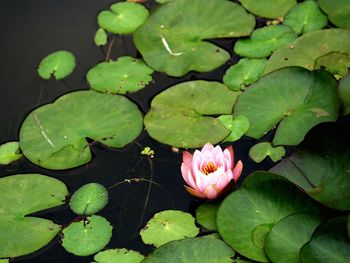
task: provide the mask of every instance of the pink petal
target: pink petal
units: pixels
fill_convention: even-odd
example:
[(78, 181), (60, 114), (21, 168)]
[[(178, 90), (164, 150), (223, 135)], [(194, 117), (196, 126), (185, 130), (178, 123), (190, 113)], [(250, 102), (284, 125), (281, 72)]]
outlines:
[(234, 151), (232, 145), (231, 145), (225, 149), (224, 152), (225, 156), (229, 156), (228, 155), (230, 156), (232, 166), (230, 167), (234, 167)]
[(200, 165), (202, 158), (202, 153), (200, 151), (196, 150), (193, 155), (192, 168), (192, 169), (196, 169), (194, 168), (200, 169)]
[(223, 166), (224, 168), (225, 164), (225, 157), (222, 151), (221, 151), (217, 153), (216, 154), (214, 158), (215, 160), (214, 164), (215, 163), (217, 167)]
[(207, 176), (202, 173), (201, 171), (197, 170), (198, 171), (194, 171), (194, 176), (197, 187), (198, 190), (202, 192), (204, 192), (204, 190), (206, 187), (206, 185), (205, 180)]
[(183, 161), (189, 168), (192, 167), (192, 162), (193, 156), (188, 152), (187, 151), (183, 151)]
[(230, 182), (233, 178), (232, 175), (233, 177), (232, 171), (230, 170), (226, 172), (225, 175), (223, 175), (217, 180), (216, 185), (217, 190), (221, 192)]
[(198, 187), (195, 179), (193, 175), (193, 172), (190, 170), (188, 170), (188, 185), (193, 188), (197, 190), (199, 190), (199, 187)]
[(188, 193), (196, 197), (201, 198), (205, 198), (206, 196), (206, 195), (196, 190), (185, 185), (184, 186), (185, 188)]
[(213, 199), (217, 198), (218, 194), (215, 188), (215, 185), (210, 185), (206, 188), (205, 193), (206, 197), (210, 200), (214, 200)]
[(241, 174), (243, 167), (243, 163), (240, 161), (238, 161), (232, 172), (234, 181), (235, 181), (236, 183), (239, 178)]
[(210, 151), (211, 152), (214, 148), (214, 146), (212, 144), (208, 143), (204, 145), (201, 151), (201, 152)]

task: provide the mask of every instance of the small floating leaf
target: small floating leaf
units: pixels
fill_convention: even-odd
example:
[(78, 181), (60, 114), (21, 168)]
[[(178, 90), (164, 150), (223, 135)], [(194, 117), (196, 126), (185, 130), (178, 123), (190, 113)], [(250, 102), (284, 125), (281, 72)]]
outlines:
[(328, 21), (326, 16), (322, 13), (316, 1), (307, 1), (300, 3), (292, 8), (288, 13), (284, 19), (283, 24), (291, 27), (295, 32), (299, 34), (314, 31), (321, 29), (326, 26)]
[(238, 140), (248, 131), (249, 127), (249, 120), (244, 116), (239, 116), (235, 118), (234, 119), (232, 115), (222, 115), (218, 117), (218, 119), (231, 133), (225, 138), (224, 142), (233, 142)]
[(245, 89), (245, 87), (255, 82), (263, 75), (267, 61), (266, 59), (254, 59), (242, 58), (237, 64), (230, 67), (226, 72), (223, 79), (224, 84), (228, 86), (232, 90), (236, 91)]
[(81, 187), (75, 191), (70, 200), (69, 205), (73, 212), (79, 215), (91, 215), (96, 213), (102, 209), (107, 204), (108, 200), (108, 192), (104, 186), (97, 183), (90, 183)]
[(140, 234), (144, 243), (148, 244), (152, 244), (158, 247), (162, 245), (171, 241), (182, 239), (188, 237), (195, 237), (199, 233), (199, 229), (195, 226), (195, 220), (191, 214), (180, 211), (171, 210), (167, 210), (155, 214), (153, 218), (148, 222), (144, 229), (141, 230)]
[(19, 143), (15, 141), (11, 142), (8, 142), (4, 144), (0, 145), (0, 165), (7, 165), (21, 158), (22, 156), (22, 154), (20, 152)]
[(111, 5), (109, 10), (105, 10), (99, 13), (97, 20), (100, 27), (112, 33), (117, 34), (128, 34), (132, 33), (146, 21), (149, 15), (148, 10), (142, 5), (137, 3), (127, 2), (116, 3)]
[(96, 32), (95, 36), (94, 37), (94, 41), (97, 46), (102, 46), (106, 44), (107, 43), (107, 39), (108, 39), (106, 31), (102, 28), (99, 28)]
[(327, 14), (330, 21), (338, 27), (346, 29), (350, 29), (350, 2), (347, 0), (318, 0), (318, 2), (322, 10)]
[(209, 230), (217, 230), (216, 219), (217, 211), (219, 207), (220, 203), (210, 203), (206, 202), (199, 206), (196, 212), (196, 218), (198, 223), (202, 226)]
[(297, 34), (290, 27), (283, 25), (272, 25), (268, 26), (254, 30), (252, 34), (249, 38), (245, 39), (240, 39), (235, 43), (234, 50), (235, 53), (241, 56), (251, 58), (263, 58), (267, 57), (274, 51), (288, 43), (292, 42), (297, 38)]
[(143, 255), (136, 251), (130, 250), (128, 250), (124, 248), (120, 249), (118, 248), (116, 249), (110, 249), (103, 251), (100, 252), (94, 256), (94, 260), (98, 263), (140, 263), (144, 259)]
[(109, 242), (111, 238), (112, 234), (112, 227), (108, 221), (103, 217), (94, 215), (81, 221), (72, 223), (67, 227), (63, 230), (62, 246), (64, 247), (66, 251), (75, 255), (80, 256), (86, 256), (91, 255), (99, 251), (105, 247)]
[(50, 79), (52, 75), (54, 76), (56, 80), (59, 80), (64, 78), (71, 74), (74, 69), (76, 65), (76, 63), (74, 55), (70, 52), (62, 50), (63, 51), (57, 51), (49, 55), (42, 60), (38, 68), (38, 74), (44, 79)]
[(161, 262), (174, 263), (211, 263), (215, 262), (222, 263), (231, 263), (232, 261), (231, 257), (233, 257), (235, 253), (232, 249), (221, 240), (214, 238), (204, 237), (199, 238), (188, 238), (176, 241), (170, 242), (154, 250), (142, 263), (157, 263)]
[(274, 163), (280, 160), (285, 156), (286, 152), (284, 147), (283, 146), (273, 147), (270, 142), (262, 142), (253, 146), (249, 151), (249, 155), (251, 159), (252, 159), (257, 163), (262, 162), (268, 155)]
[(240, 0), (240, 1), (245, 8), (252, 13), (259, 16), (269, 18), (277, 18), (282, 17), (288, 12), (290, 8), (297, 4), (297, 0), (263, 0), (265, 1), (257, 0)]
[(120, 58), (116, 61), (103, 62), (90, 69), (87, 75), (87, 79), (90, 85), (94, 90), (107, 93), (113, 93), (124, 94), (128, 92), (135, 92), (145, 87), (152, 79), (151, 75), (154, 71), (146, 65), (143, 61), (130, 57), (126, 56)]
[(54, 178), (38, 174), (19, 174), (0, 178), (0, 258), (8, 257), (9, 258), (17, 257), (33, 253), (46, 245), (61, 231), (61, 226), (49, 220), (31, 216), (30, 215), (37, 212), (58, 206), (63, 205), (68, 192), (66, 185), (62, 182)]

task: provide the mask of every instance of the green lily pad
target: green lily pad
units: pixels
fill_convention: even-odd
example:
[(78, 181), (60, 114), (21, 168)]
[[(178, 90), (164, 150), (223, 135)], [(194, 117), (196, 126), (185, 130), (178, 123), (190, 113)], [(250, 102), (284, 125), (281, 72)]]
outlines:
[(141, 60), (126, 56), (120, 58), (116, 61), (103, 62), (90, 69), (87, 75), (87, 79), (91, 87), (95, 90), (102, 92), (111, 93), (115, 93), (124, 94), (128, 92), (135, 92), (145, 87), (152, 79), (151, 75), (154, 71), (150, 68)]
[(136, 46), (141, 53), (146, 63), (157, 71), (164, 72), (169, 75), (179, 77), (184, 75), (192, 70), (200, 72), (208, 72), (218, 67), (227, 61), (230, 57), (228, 52), (212, 43), (205, 41), (209, 39), (245, 36), (250, 34), (254, 27), (255, 23), (254, 17), (246, 12), (239, 4), (224, 0), (209, 1), (195, 0), (178, 0), (162, 4), (152, 15), (145, 24), (138, 29), (134, 35), (134, 41)]
[(310, 129), (319, 123), (333, 121), (337, 119), (340, 104), (336, 89), (337, 84), (333, 76), (324, 71), (316, 71), (310, 72), (301, 68), (285, 68), (271, 73), (263, 77), (259, 81), (247, 88), (245, 92), (238, 98), (234, 111), (234, 117), (243, 115), (249, 119), (250, 127), (246, 135), (254, 138), (259, 139), (278, 124), (273, 143), (275, 145), (295, 145), (299, 144)]
[(317, 208), (313, 204), (309, 198), (300, 191), (293, 185), (279, 176), (271, 173), (263, 172), (255, 172), (247, 177), (240, 189), (236, 190), (224, 200), (219, 208), (217, 215), (217, 224), (219, 232), (225, 242), (242, 255), (248, 258), (261, 262), (269, 262), (263, 249), (264, 245), (265, 236), (276, 223), (286, 216), (297, 213), (306, 212), (316, 212)]
[(298, 37), (296, 33), (290, 27), (283, 25), (272, 25), (268, 26), (254, 30), (250, 37), (245, 39), (240, 39), (235, 43), (234, 50), (235, 53), (241, 56), (251, 58), (264, 58), (270, 56), (272, 52), (285, 45), (294, 41)]
[(300, 256), (301, 262), (306, 263), (330, 263), (328, 262), (337, 263), (345, 263), (349, 261), (350, 255), (350, 244), (349, 239), (346, 233), (346, 227), (347, 217), (341, 217), (339, 218), (334, 218), (320, 225), (320, 226), (314, 233), (309, 243), (308, 243), (302, 248), (300, 252)]
[(247, 10), (256, 15), (267, 18), (279, 18), (284, 16), (293, 6), (297, 4), (297, 0), (263, 0), (265, 1), (257, 0), (240, 0), (241, 3)]
[(165, 144), (183, 148), (193, 148), (200, 147), (208, 142), (215, 144), (226, 138), (231, 132), (217, 119), (209, 115), (231, 114), (234, 103), (239, 93), (231, 91), (224, 85), (218, 82), (198, 81), (190, 81), (178, 84), (164, 91), (153, 98), (151, 105), (151, 109), (147, 114), (144, 121), (148, 134), (153, 138)]
[(311, 236), (314, 231), (321, 222), (320, 218), (318, 216), (311, 214), (304, 214), (294, 214), (286, 217), (282, 219), (272, 228), (271, 232), (267, 233), (265, 244), (265, 251), (272, 262), (277, 263), (287, 262), (292, 263), (300, 263), (299, 252), (303, 245), (307, 243), (311, 238)]
[[(285, 45), (274, 52), (270, 58), (265, 69), (265, 74), (276, 70), (282, 68), (293, 66), (299, 66), (311, 70), (324, 67), (321, 63), (316, 63), (320, 57), (326, 56), (330, 59), (332, 58), (332, 54), (337, 53), (350, 56), (350, 47), (348, 43), (350, 42), (350, 30), (338, 29), (325, 29), (323, 30), (306, 33), (289, 45)], [(334, 61), (335, 65), (333, 67), (339, 68), (339, 61)], [(346, 64), (347, 60), (345, 60)]]
[(350, 2), (347, 0), (318, 0), (318, 2), (322, 10), (327, 14), (330, 21), (338, 27), (346, 29), (350, 29)]
[(108, 37), (106, 32), (103, 28), (99, 28), (96, 32), (95, 36), (94, 37), (94, 41), (97, 46), (103, 46), (107, 43)]
[(320, 68), (326, 70), (331, 73), (334, 74), (337, 79), (338, 79), (346, 75), (350, 66), (350, 57), (348, 54), (344, 54), (335, 52), (331, 52), (331, 53), (325, 55), (318, 58), (315, 62), (315, 68)]
[(316, 1), (307, 1), (300, 3), (293, 7), (288, 13), (283, 20), (283, 24), (291, 27), (295, 32), (299, 34), (319, 30), (326, 26), (328, 21), (327, 16), (323, 14), (318, 5)]
[(263, 75), (267, 61), (266, 59), (254, 59), (242, 58), (237, 64), (230, 67), (226, 72), (223, 79), (224, 84), (228, 86), (232, 90), (236, 91), (245, 89), (245, 87), (255, 82)]
[(149, 15), (149, 11), (142, 5), (137, 3), (127, 2), (116, 3), (111, 5), (109, 10), (105, 10), (99, 13), (98, 18), (97, 18), (99, 26), (109, 32), (116, 34), (128, 34), (132, 33), (146, 21)]
[(95, 215), (88, 217), (78, 222), (75, 222), (66, 227), (63, 231), (62, 245), (66, 251), (75, 255), (80, 256), (86, 256), (91, 255), (103, 249), (109, 242), (111, 238), (112, 234), (112, 227), (108, 221), (103, 217)]
[(0, 180), (0, 258), (11, 258), (26, 255), (35, 252), (49, 243), (61, 230), (61, 226), (49, 220), (30, 216), (26, 216), (37, 212), (65, 204), (65, 197), (69, 194), (65, 184), (57, 179), (38, 174), (19, 174), (1, 178)]
[(348, 217), (347, 228), (348, 235), (350, 238), (350, 213)]
[(343, 105), (343, 114), (345, 115), (350, 114), (350, 73), (344, 77), (339, 83), (338, 89), (338, 93)]
[(199, 206), (196, 212), (196, 219), (199, 224), (205, 228), (209, 230), (217, 230), (216, 219), (217, 211), (219, 207), (220, 203), (210, 203), (206, 202)]
[(203, 237), (199, 238), (188, 238), (176, 241), (170, 242), (154, 250), (142, 263), (160, 263), (158, 262), (177, 263), (179, 262), (184, 263), (214, 263), (212, 262), (228, 263), (232, 262), (231, 256), (232, 258), (235, 253), (232, 249), (221, 240), (216, 239), (214, 238)]
[(90, 183), (81, 187), (75, 191), (70, 200), (69, 205), (73, 212), (79, 215), (91, 215), (96, 213), (106, 206), (108, 199), (108, 194), (107, 190), (103, 185), (96, 183)]
[(98, 263), (140, 263), (144, 259), (143, 255), (136, 251), (130, 250), (128, 250), (124, 248), (120, 249), (118, 248), (116, 249), (110, 249), (103, 251), (100, 252), (94, 256), (94, 260)]
[(157, 247), (162, 246), (162, 245), (171, 241), (182, 239), (188, 237), (195, 237), (199, 233), (199, 229), (195, 226), (195, 220), (191, 214), (180, 211), (172, 210), (167, 210), (158, 213), (154, 215), (154, 216), (140, 232), (141, 238), (145, 244), (151, 244)]
[(235, 118), (234, 119), (232, 115), (222, 115), (218, 117), (218, 119), (231, 133), (225, 138), (224, 142), (233, 142), (238, 140), (248, 131), (249, 127), (250, 126), (249, 121), (246, 117), (242, 116), (239, 116)]
[(0, 263), (9, 263), (9, 260), (7, 259), (0, 259)]
[(273, 147), (270, 142), (262, 142), (255, 145), (251, 148), (250, 147), (249, 154), (250, 158), (253, 159), (254, 162), (259, 163), (263, 161), (268, 155), (272, 161), (276, 162), (280, 160), (285, 156), (286, 152), (284, 147), (283, 146)]
[(20, 152), (19, 143), (15, 141), (11, 142), (8, 142), (1, 145), (0, 146), (0, 165), (7, 165), (21, 158), (22, 156), (22, 154)]
[(45, 168), (58, 170), (76, 167), (91, 161), (91, 153), (86, 137), (102, 143), (108, 146), (121, 148), (131, 142), (139, 135), (142, 130), (142, 116), (136, 105), (131, 102), (123, 96), (102, 94), (94, 91), (76, 91), (65, 95), (61, 97), (53, 103), (45, 105), (31, 112), (24, 121), (20, 130), (20, 146), (25, 157), (35, 164)]
[(38, 68), (38, 73), (41, 78), (46, 79), (50, 79), (52, 75), (54, 76), (56, 80), (59, 80), (64, 78), (71, 74), (74, 69), (76, 65), (75, 57), (74, 56), (71, 52), (63, 50), (61, 50), (50, 54), (41, 61)]
[(345, 145), (347, 138), (341, 136), (336, 132), (329, 132), (321, 137), (313, 138), (305, 141), (291, 156), (285, 159), (270, 170), (279, 174), (292, 182), (302, 189), (313, 198), (325, 205), (340, 210), (350, 210), (350, 179), (349, 175), (350, 165), (350, 150), (347, 144)]

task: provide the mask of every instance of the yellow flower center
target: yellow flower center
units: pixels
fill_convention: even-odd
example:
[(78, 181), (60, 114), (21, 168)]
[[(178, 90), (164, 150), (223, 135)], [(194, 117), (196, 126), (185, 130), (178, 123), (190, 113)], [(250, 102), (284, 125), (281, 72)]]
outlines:
[(201, 172), (206, 175), (207, 175), (216, 171), (219, 168), (212, 162), (208, 162), (203, 168), (202, 166)]

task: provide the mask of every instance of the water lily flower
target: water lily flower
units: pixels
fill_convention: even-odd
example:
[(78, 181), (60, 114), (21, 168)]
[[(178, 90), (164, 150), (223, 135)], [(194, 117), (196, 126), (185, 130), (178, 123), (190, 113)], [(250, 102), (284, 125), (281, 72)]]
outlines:
[(227, 147), (223, 152), (220, 146), (214, 147), (212, 144), (208, 143), (200, 151), (196, 150), (193, 155), (186, 151), (183, 152), (183, 161), (181, 167), (181, 172), (183, 177), (187, 184), (185, 188), (190, 194), (200, 198), (205, 198), (211, 200), (216, 199), (229, 184), (232, 180), (237, 181), (241, 174), (243, 166), (241, 160), (234, 164), (234, 152), (232, 146)]

